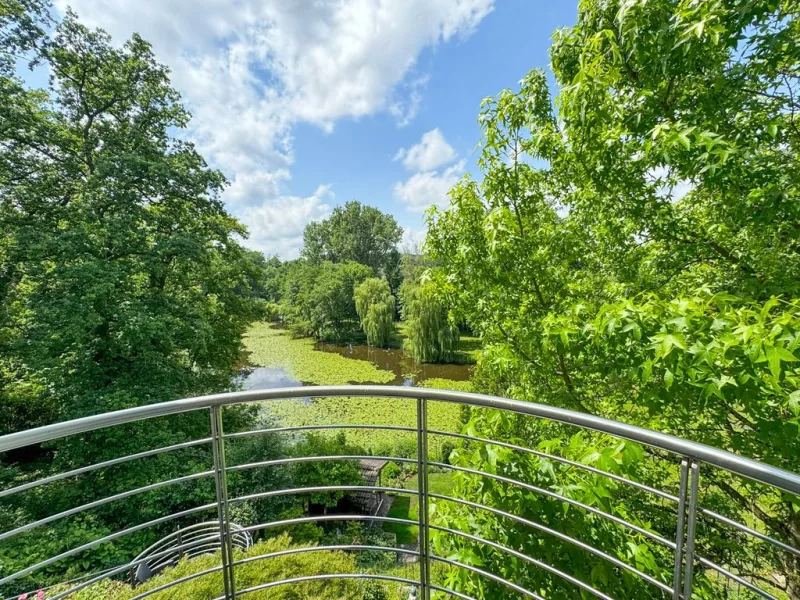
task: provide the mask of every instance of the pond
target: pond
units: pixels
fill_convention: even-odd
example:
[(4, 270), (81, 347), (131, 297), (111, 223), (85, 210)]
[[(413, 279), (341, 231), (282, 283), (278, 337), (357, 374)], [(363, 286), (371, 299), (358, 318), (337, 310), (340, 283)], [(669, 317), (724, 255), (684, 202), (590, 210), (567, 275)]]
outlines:
[(415, 362), (405, 351), (398, 349), (387, 349), (371, 347), (367, 345), (339, 344), (333, 344), (320, 342), (315, 345), (315, 350), (323, 352), (335, 353), (346, 358), (369, 361), (379, 368), (394, 373), (394, 379), (388, 385), (403, 385), (410, 386), (427, 379), (446, 379), (456, 381), (469, 381), (471, 374), (472, 365), (464, 364), (423, 364)]
[(245, 390), (264, 389), (302, 385), (378, 384), (391, 385), (428, 385), (434, 381), (469, 382), (472, 370), (472, 364), (422, 364), (415, 361), (401, 349), (384, 349), (371, 347), (363, 344), (345, 344), (317, 343), (307, 338), (293, 339), (289, 332), (265, 323), (255, 324), (245, 337), (245, 345), (249, 355), (249, 365), (234, 382)]
[[(237, 379), (236, 383), (246, 390), (271, 389), (304, 385), (327, 385), (370, 384), (420, 386), (471, 392), (470, 378), (472, 366), (465, 364), (418, 364), (400, 349), (377, 349), (362, 345), (319, 344), (308, 338), (293, 338), (289, 332), (266, 323), (255, 323), (243, 338), (250, 366)], [(353, 397), (349, 398), (333, 397), (296, 400), (276, 400), (268, 403), (263, 414), (273, 423), (289, 427), (310, 425), (347, 424), (400, 425), (413, 427), (416, 423), (416, 403), (405, 399)], [(395, 455), (414, 444), (413, 434), (403, 435), (385, 430), (373, 431), (355, 428), (348, 432), (348, 440), (371, 451), (388, 451)], [(428, 404), (430, 428), (448, 431), (461, 431), (461, 408), (451, 402), (433, 402)], [(430, 441), (432, 455), (436, 456), (442, 441), (436, 438)], [(461, 351), (469, 359), (470, 347), (462, 344)]]
[(295, 387), (303, 384), (293, 378), (281, 367), (254, 367), (244, 369), (240, 375), (236, 377), (234, 383), (243, 390), (272, 389), (286, 387)]

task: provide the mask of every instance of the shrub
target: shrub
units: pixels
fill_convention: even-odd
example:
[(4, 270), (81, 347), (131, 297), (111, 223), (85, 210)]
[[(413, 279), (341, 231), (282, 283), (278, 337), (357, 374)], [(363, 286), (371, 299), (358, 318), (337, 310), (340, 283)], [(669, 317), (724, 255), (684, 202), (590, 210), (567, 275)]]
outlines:
[[(314, 551), (259, 560), (236, 566), (236, 585), (238, 591), (263, 583), (307, 575), (359, 572), (355, 556), (342, 552)], [(89, 587), (69, 597), (74, 600), (128, 600), (137, 595), (183, 577), (219, 566), (221, 557), (216, 553), (182, 561), (174, 567), (169, 568), (135, 589), (121, 582), (105, 581)], [(255, 600), (318, 600), (332, 598), (347, 600), (361, 600), (363, 596), (359, 582), (351, 580), (331, 579), (276, 587), (248, 594), (248, 598)], [(211, 600), (223, 594), (222, 574), (218, 571), (184, 582), (178, 586), (150, 596), (153, 600), (166, 600), (180, 597), (195, 600)], [(246, 553), (236, 552), (236, 559), (259, 556), (288, 549), (292, 546), (292, 539), (287, 535), (282, 535), (254, 545)]]

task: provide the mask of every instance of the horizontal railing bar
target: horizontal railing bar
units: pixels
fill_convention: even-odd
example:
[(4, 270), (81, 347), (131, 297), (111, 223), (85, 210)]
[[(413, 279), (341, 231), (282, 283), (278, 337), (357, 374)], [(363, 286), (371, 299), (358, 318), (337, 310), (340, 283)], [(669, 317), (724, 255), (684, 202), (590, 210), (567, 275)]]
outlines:
[(735, 528), (745, 533), (772, 544), (780, 549), (800, 557), (800, 550), (792, 546), (778, 540), (738, 522), (708, 509), (700, 508), (701, 513)]
[[(211, 539), (188, 550), (182, 553), (185, 556), (193, 557), (198, 555), (207, 554), (211, 550), (216, 550), (220, 549), (219, 534), (216, 540)], [(181, 555), (173, 552), (159, 559), (154, 562), (146, 561), (151, 571), (154, 572), (174, 562), (176, 558), (180, 558)]]
[(99, 469), (116, 465), (138, 459), (152, 456), (168, 452), (204, 444), (205, 443), (210, 443), (211, 438), (200, 439), (146, 451), (113, 459), (50, 476), (45, 478), (0, 491), (0, 498), (4, 497), (67, 478), (79, 475)]
[(93, 541), (69, 550), (5, 577), (0, 580), (0, 585), (4, 584), (36, 571), (49, 565), (74, 555), (93, 548), (118, 538), (135, 532), (179, 518), (200, 512), (204, 510), (217, 509), (216, 503), (213, 503), (178, 512), (118, 531)]
[[(516, 480), (476, 470), (430, 461), (429, 464), (436, 467), (483, 476), (524, 488), (531, 491), (557, 499), (607, 519), (632, 530), (667, 547), (674, 549), (676, 543), (609, 513), (554, 492)], [(360, 455), (337, 455), (335, 456), (319, 456), (286, 458), (229, 467), (227, 471), (234, 471), (258, 467), (307, 462), (314, 462), (330, 460), (365, 460), (372, 459), (412, 463), (417, 460), (395, 457)]]
[[(313, 581), (321, 581), (335, 579), (371, 579), (382, 580), (414, 586), (419, 586), (419, 581), (393, 576), (377, 574), (363, 573), (348, 573), (346, 574), (329, 574), (313, 575), (298, 577), (277, 581), (262, 584), (241, 590), (235, 592), (235, 596), (239, 596), (250, 593), (283, 585)], [(464, 600), (476, 600), (476, 599), (461, 593), (453, 591), (443, 587), (431, 585), (430, 588), (440, 592), (455, 596)], [(225, 600), (225, 596), (221, 596), (213, 600)]]
[(345, 460), (385, 460), (391, 462), (417, 463), (417, 459), (369, 455), (326, 455), (324, 456), (315, 456), (293, 457), (284, 458), (232, 466), (226, 468), (226, 471), (231, 472), (262, 467), (273, 466), (288, 464), (310, 462), (338, 461)]
[(312, 546), (293, 548), (255, 556), (237, 560), (231, 564), (237, 566), (271, 558), (302, 553), (325, 551), (348, 551), (357, 550), (361, 551), (366, 550), (382, 551), (419, 556), (418, 551), (397, 547), (386, 547), (374, 545), (366, 545), (351, 544), (347, 545)]
[(777, 597), (772, 595), (743, 578), (732, 573), (723, 567), (701, 556), (695, 555), (696, 559), (703, 565), (716, 571), (725, 577), (734, 581), (741, 585), (745, 586), (753, 592), (769, 600), (780, 600)]
[(213, 471), (207, 471), (159, 482), (98, 500), (35, 521), (6, 532), (0, 533), (0, 541), (30, 530), (45, 524), (88, 510), (116, 501), (178, 483), (195, 480), (204, 477), (208, 477), (213, 475)]
[(438, 494), (430, 493), (429, 497), (449, 501), (487, 511), (510, 519), (548, 534), (603, 559), (619, 567), (629, 571), (646, 581), (670, 594), (673, 589), (634, 567), (608, 554), (574, 538), (544, 525), (507, 512), (502, 510), (466, 500)]
[(606, 477), (674, 502), (678, 502), (678, 497), (663, 491), (615, 474), (575, 461), (560, 456), (539, 451), (529, 448), (505, 442), (438, 430), (428, 430), (428, 434), (447, 436), (467, 440), (471, 442), (476, 442), (494, 445), (531, 454), (538, 457), (559, 462)]
[(317, 430), (348, 429), (387, 430), (410, 432), (416, 433), (416, 428), (412, 427), (388, 425), (356, 424), (327, 424), (325, 425), (311, 425), (282, 427), (252, 430), (227, 434), (222, 437), (225, 439), (232, 439), (256, 435), (285, 432)]
[[(180, 548), (171, 548), (143, 558), (137, 558), (132, 561), (105, 571), (97, 575), (92, 579), (84, 582), (79, 585), (60, 593), (48, 600), (58, 600), (67, 596), (75, 593), (86, 587), (120, 573), (128, 571), (134, 567), (147, 562), (155, 558), (160, 558), (171, 554)], [(211, 539), (219, 540), (219, 535), (215, 534), (212, 538), (207, 538), (196, 540), (194, 542), (183, 545), (180, 549), (188, 549)], [(78, 581), (77, 579), (72, 581)]]
[(337, 491), (359, 491), (408, 494), (413, 495), (418, 495), (417, 490), (408, 490), (397, 488), (364, 485), (362, 486), (321, 486), (275, 490), (256, 493), (229, 499), (229, 503), (247, 501), (283, 495)]
[(253, 525), (246, 527), (244, 531), (255, 531), (277, 527), (299, 524), (334, 521), (345, 521), (354, 520), (375, 521), (418, 526), (418, 521), (414, 520), (391, 517), (383, 517), (375, 515), (364, 515), (354, 514), (352, 515), (323, 515), (308, 517), (301, 517)]
[(580, 508), (628, 528), (672, 549), (676, 547), (675, 542), (666, 539), (637, 525), (628, 522), (621, 518), (591, 506), (549, 490), (513, 479), (498, 475), (488, 473), (478, 470), (431, 461), (429, 465), (489, 478), (520, 487), (527, 490), (550, 497)]
[(329, 386), (284, 388), (225, 393), (142, 406), (45, 426), (0, 437), (0, 453), (17, 448), (115, 425), (210, 407), (251, 402), (310, 397), (387, 397), (414, 400), (419, 398), (508, 411), (546, 419), (597, 431), (662, 449), (679, 455), (686, 456), (762, 483), (768, 484), (794, 494), (800, 494), (800, 475), (702, 444), (608, 419), (543, 404), (524, 402), (480, 394), (425, 388), (394, 386), (361, 385), (357, 386)]
[(511, 582), (505, 579), (487, 571), (449, 559), (437, 556), (433, 554), (429, 554), (430, 559), (439, 562), (463, 569), (468, 570), (506, 586), (524, 595), (537, 600), (546, 600), (538, 594)]
[(429, 524), (429, 528), (462, 537), (512, 555), (524, 561), (534, 565), (561, 578), (574, 585), (604, 600), (614, 600), (614, 599), (582, 581), (548, 564), (538, 560), (523, 553), (486, 539), (461, 531), (433, 524)]

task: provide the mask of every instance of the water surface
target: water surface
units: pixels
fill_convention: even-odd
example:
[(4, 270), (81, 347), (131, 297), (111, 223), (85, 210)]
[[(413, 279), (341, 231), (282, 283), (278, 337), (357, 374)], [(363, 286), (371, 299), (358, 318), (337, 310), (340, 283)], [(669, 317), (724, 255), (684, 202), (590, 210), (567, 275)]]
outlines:
[(472, 365), (464, 364), (433, 364), (417, 363), (404, 351), (400, 349), (389, 349), (377, 348), (366, 345), (338, 344), (320, 342), (315, 345), (316, 351), (336, 353), (346, 358), (363, 360), (371, 362), (379, 368), (392, 372), (395, 376), (395, 380), (390, 382), (386, 385), (401, 385), (412, 386), (421, 381), (432, 378), (440, 378), (458, 381), (466, 381), (470, 379)]

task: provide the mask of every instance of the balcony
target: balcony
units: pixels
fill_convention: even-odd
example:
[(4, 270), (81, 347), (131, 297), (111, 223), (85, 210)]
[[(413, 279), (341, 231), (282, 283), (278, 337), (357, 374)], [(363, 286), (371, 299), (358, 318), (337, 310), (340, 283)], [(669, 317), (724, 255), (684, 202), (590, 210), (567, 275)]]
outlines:
[[(707, 558), (696, 544), (705, 526), (752, 538), (772, 552), (800, 558), (800, 550), (772, 536), (755, 522), (741, 523), (702, 505), (701, 478), (720, 471), (759, 486), (800, 496), (800, 476), (711, 447), (620, 423), (548, 406), (483, 395), (419, 388), (376, 386), (294, 387), (288, 388), (231, 393), (168, 402), (99, 415), (0, 437), (0, 453), (106, 428), (193, 411), (208, 412), (210, 436), (167, 447), (160, 447), (64, 472), (0, 491), (0, 499), (90, 472), (198, 446), (210, 446), (213, 462), (203, 471), (104, 497), (0, 533), (0, 542), (26, 532), (45, 529), (51, 523), (154, 490), (189, 482), (212, 480), (215, 497), (209, 502), (117, 531), (46, 558), (13, 573), (0, 573), (0, 589), (46, 569), (48, 574), (131, 534), (181, 523), (181, 528), (124, 564), (75, 580), (67, 588), (45, 596), (50, 600), (64, 598), (105, 579), (136, 580), (182, 556), (213, 552), (219, 564), (133, 596), (136, 600), (172, 589), (181, 598), (180, 586), (211, 573), (222, 573), (219, 600), (229, 600), (272, 588), (314, 581), (373, 579), (404, 587), (403, 593), (417, 598), (445, 597), (484, 600), (450, 588), (437, 574), (443, 569), (461, 571), (503, 587), (508, 598), (526, 597), (542, 600), (540, 593), (474, 564), (435, 554), (432, 537), (451, 536), (543, 571), (561, 582), (567, 595), (612, 599), (593, 583), (513, 548), (437, 521), (433, 504), (449, 503), (506, 520), (518, 528), (571, 547), (595, 560), (605, 561), (616, 576), (636, 578), (648, 587), (649, 597), (673, 599), (699, 597), (695, 585), (699, 571), (734, 587), (738, 597), (786, 598), (770, 586)], [(490, 409), (528, 419), (537, 419), (641, 443), (672, 472), (676, 490), (656, 488), (594, 466), (531, 447), (454, 432), (437, 430), (427, 426), (431, 404), (440, 402), (456, 403), (479, 410)], [(670, 516), (670, 530), (649, 528), (549, 488), (539, 487), (516, 479), (434, 459), (427, 450), (432, 439), (447, 439), (466, 446), (493, 446), (603, 478), (650, 499), (653, 509)], [(633, 539), (656, 548), (669, 559), (668, 576), (656, 576), (642, 567), (544, 523), (481, 502), (481, 498), (437, 493), (429, 489), (429, 475), (432, 471), (464, 474), (523, 490), (528, 493), (564, 505), (564, 520), (588, 515), (611, 523)], [(225, 433), (222, 408), (233, 405), (306, 398), (359, 397), (416, 403), (416, 426), (359, 424), (282, 427)], [(237, 438), (319, 430), (387, 430), (415, 438), (415, 457), (361, 455), (307, 456), (231, 465), (226, 462), (226, 446)], [(235, 497), (229, 494), (228, 476), (238, 471), (268, 469), (288, 464), (322, 461), (385, 461), (415, 465), (418, 476), (418, 490), (376, 485), (296, 487), (274, 490), (257, 490)], [(416, 520), (369, 514), (323, 514), (241, 526), (233, 521), (232, 510), (239, 504), (251, 500), (334, 491), (366, 494), (415, 496), (419, 508)], [(359, 552), (369, 550), (407, 555), (417, 565), (415, 578), (375, 573), (321, 573), (243, 586), (237, 585), (237, 568), (280, 556), (329, 551)], [(253, 536), (302, 523), (360, 521), (418, 527), (418, 544), (412, 548), (346, 544), (292, 548), (243, 558), (240, 550), (248, 547)]]

